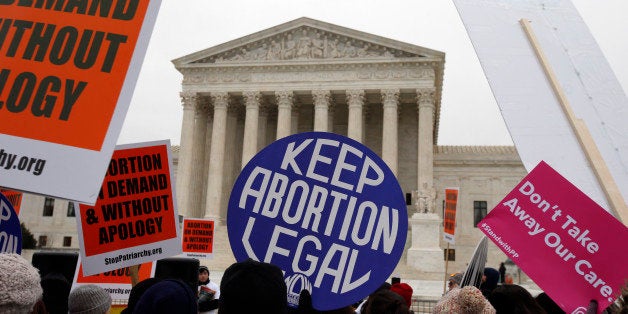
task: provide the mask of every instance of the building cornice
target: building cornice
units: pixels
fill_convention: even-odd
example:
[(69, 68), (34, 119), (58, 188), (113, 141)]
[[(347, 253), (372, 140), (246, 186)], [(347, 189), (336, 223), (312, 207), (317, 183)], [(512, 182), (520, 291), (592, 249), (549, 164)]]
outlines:
[(516, 154), (517, 152), (515, 146), (453, 146), (442, 145), (438, 146), (435, 146), (435, 154), (488, 154), (492, 155), (497, 154)]
[(435, 146), (434, 151), (434, 167), (440, 167), (470, 166), (511, 167), (519, 167), (523, 168), (523, 164), (514, 146)]

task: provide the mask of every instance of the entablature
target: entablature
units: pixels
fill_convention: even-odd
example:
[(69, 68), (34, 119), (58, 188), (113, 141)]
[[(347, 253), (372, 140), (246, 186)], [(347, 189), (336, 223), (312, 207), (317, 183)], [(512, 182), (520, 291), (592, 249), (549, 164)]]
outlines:
[(381, 63), (364, 63), (281, 65), (226, 67), (203, 67), (183, 69), (183, 89), (199, 91), (242, 90), (259, 89), (260, 87), (278, 85), (284, 88), (320, 88), (321, 83), (331, 88), (355, 87), (368, 88), (383, 88), (387, 87), (406, 88), (417, 88), (434, 86), (436, 77), (434, 66), (438, 63), (422, 62), (407, 62)]

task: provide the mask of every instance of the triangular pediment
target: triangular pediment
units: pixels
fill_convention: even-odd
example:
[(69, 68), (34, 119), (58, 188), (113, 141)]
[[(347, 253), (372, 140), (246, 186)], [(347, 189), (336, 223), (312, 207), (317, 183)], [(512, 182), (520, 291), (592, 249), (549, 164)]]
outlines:
[(301, 62), (370, 59), (375, 60), (389, 60), (403, 58), (410, 58), (423, 59), (427, 61), (444, 61), (444, 53), (343, 27), (307, 18), (301, 18), (210, 48), (173, 60), (174, 64), (178, 67), (208, 65), (250, 64), (286, 62)]

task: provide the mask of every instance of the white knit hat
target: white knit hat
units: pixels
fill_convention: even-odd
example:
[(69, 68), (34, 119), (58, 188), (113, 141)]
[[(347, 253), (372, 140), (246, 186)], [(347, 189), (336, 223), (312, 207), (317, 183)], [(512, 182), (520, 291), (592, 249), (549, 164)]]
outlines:
[(71, 291), (68, 300), (68, 310), (70, 314), (104, 314), (110, 309), (112, 300), (110, 294), (102, 288), (96, 285), (89, 284), (80, 286)]
[(449, 314), (453, 313), (460, 314), (495, 314), (496, 311), (487, 299), (482, 294), (479, 289), (473, 286), (466, 286), (463, 288), (455, 288), (446, 293), (441, 300), (437, 303), (432, 312), (435, 314)]
[(19, 313), (29, 313), (35, 304), (42, 296), (43, 291), (40, 285), (40, 277), (37, 269), (18, 254), (10, 254), (0, 253), (0, 313), (8, 314)]

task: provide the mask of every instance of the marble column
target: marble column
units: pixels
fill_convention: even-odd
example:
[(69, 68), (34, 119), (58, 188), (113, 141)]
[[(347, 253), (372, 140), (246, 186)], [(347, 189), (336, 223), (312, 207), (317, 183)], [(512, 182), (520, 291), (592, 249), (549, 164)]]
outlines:
[(268, 112), (267, 125), (266, 132), (265, 130), (266, 136), (262, 142), (266, 145), (263, 148), (273, 142), (277, 139), (277, 126), (278, 114), (278, 110), (277, 106), (273, 106), (267, 103)]
[(363, 143), (363, 114), (362, 114), (365, 98), (365, 94), (364, 90), (347, 90), (346, 93), (348, 109), (349, 109), (348, 116), (348, 125), (347, 136), (359, 142)]
[(193, 138), (194, 134), (195, 110), (198, 97), (196, 93), (190, 92), (183, 92), (180, 93), (183, 109), (182, 129), (180, 142), (179, 161), (177, 169), (176, 187), (178, 208), (180, 209), (180, 213), (185, 216), (189, 216), (191, 213), (189, 210), (189, 193), (188, 189), (190, 181), (190, 176), (192, 161)]
[(208, 170), (207, 197), (205, 206), (205, 217), (217, 220), (219, 219), (219, 209), (223, 206), (221, 203), (221, 198), (223, 187), (225, 148), (225, 141), (227, 121), (227, 110), (229, 103), (229, 95), (225, 92), (211, 93), (214, 110), (214, 117), (211, 144), (209, 172)]
[(312, 92), (314, 107), (314, 124), (313, 131), (328, 132), (330, 127), (328, 126), (329, 120), (328, 115), (330, 103), (331, 96), (331, 92), (328, 90), (314, 90)]
[(330, 132), (334, 132), (334, 118), (336, 105), (333, 101), (333, 97), (330, 101), (328, 112), (328, 126), (327, 131)]
[(298, 99), (294, 98), (292, 111), (291, 114), (291, 134), (295, 134), (299, 132), (299, 120), (301, 104), (298, 101)]
[(222, 190), (221, 203), (226, 205), (217, 210), (221, 224), (226, 221), (227, 206), (232, 187), (235, 180), (241, 169), (241, 165), (240, 160), (235, 156), (241, 156), (241, 142), (237, 140), (238, 138), (239, 120), (243, 120), (240, 116), (243, 110), (242, 106), (234, 101), (232, 101), (227, 110), (227, 120), (226, 133), (229, 139), (225, 144), (225, 158), (223, 166), (223, 186), (227, 188)]
[(204, 163), (202, 168), (203, 170), (202, 188), (203, 186), (202, 192), (200, 206), (201, 204), (201, 212), (199, 217), (204, 217), (204, 210), (206, 207), (205, 202), (207, 198), (207, 189), (206, 189), (208, 182), (208, 176), (210, 160), (211, 150), (211, 140), (213, 127), (214, 111), (213, 105), (211, 105), (211, 101), (209, 101), (210, 105), (208, 109), (208, 116), (206, 128), (205, 146)]
[(241, 168), (243, 168), (254, 155), (257, 151), (258, 128), (259, 124), (259, 108), (261, 100), (261, 93), (256, 91), (248, 91), (243, 93), (246, 111), (243, 145)]
[(367, 142), (366, 136), (367, 132), (366, 127), (371, 116), (371, 106), (367, 103), (369, 102), (365, 102), (363, 105), (362, 110), (362, 143), (366, 145), (366, 140)]
[(434, 95), (435, 91), (434, 88), (417, 89), (418, 117), (419, 122), (418, 129), (418, 188), (419, 200), (416, 204), (423, 204), (422, 208), (418, 208), (417, 211), (422, 212), (434, 212), (434, 199), (433, 195), (435, 195), (433, 184), (433, 146), (434, 110), (435, 112)]
[(256, 148), (251, 158), (258, 152), (266, 146), (267, 133), (268, 123), (270, 112), (270, 108), (267, 103), (261, 102), (259, 107), (258, 118), (257, 144)]
[(195, 113), (195, 119), (193, 139), (192, 160), (190, 171), (190, 183), (188, 187), (189, 191), (189, 199), (188, 208), (184, 211), (193, 217), (202, 217), (204, 214), (204, 207), (201, 207), (203, 191), (204, 187), (203, 182), (204, 173), (208, 170), (204, 168), (205, 148), (206, 139), (209, 104), (207, 99), (201, 98), (197, 103)]
[(399, 89), (389, 89), (381, 91), (383, 110), (382, 156), (382, 158), (390, 168), (395, 175), (397, 175), (398, 169), (398, 119)]
[(291, 134), (291, 124), (293, 101), (293, 97), (294, 95), (292, 91), (276, 91), (275, 94), (277, 101), (278, 110), (277, 117), (277, 134), (276, 138), (279, 139), (287, 136)]

